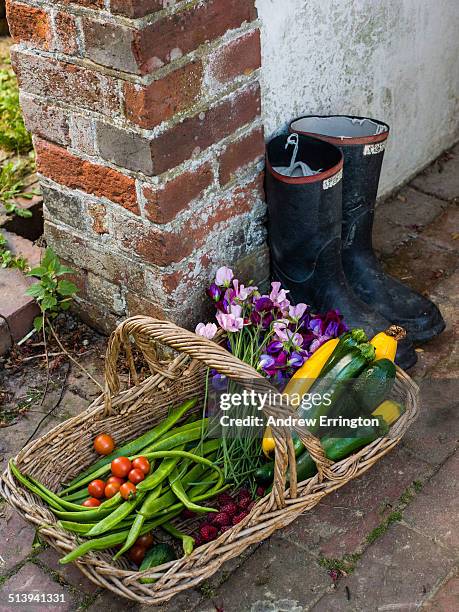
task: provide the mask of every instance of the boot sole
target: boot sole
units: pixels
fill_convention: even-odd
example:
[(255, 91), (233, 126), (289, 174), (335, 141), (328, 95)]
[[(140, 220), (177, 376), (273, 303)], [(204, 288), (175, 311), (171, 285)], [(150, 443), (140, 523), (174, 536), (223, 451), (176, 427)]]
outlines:
[(410, 338), (414, 344), (421, 344), (426, 343), (441, 334), (445, 330), (446, 326), (445, 322), (442, 321), (433, 327), (428, 329), (423, 332), (413, 332), (406, 328)]

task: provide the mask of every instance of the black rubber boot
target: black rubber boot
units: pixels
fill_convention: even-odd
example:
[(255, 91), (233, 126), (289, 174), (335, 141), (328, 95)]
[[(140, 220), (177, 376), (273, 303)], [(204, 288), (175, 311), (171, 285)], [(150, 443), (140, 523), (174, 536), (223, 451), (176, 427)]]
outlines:
[(352, 287), (361, 299), (390, 321), (405, 328), (413, 342), (420, 343), (427, 341), (443, 331), (445, 324), (438, 308), (429, 300), (385, 273), (375, 255), (372, 244), (372, 234), (376, 199), (386, 140), (389, 134), (389, 127), (384, 123), (372, 119), (347, 116), (309, 116), (295, 120), (291, 125), (291, 131), (311, 134), (339, 147), (344, 157), (343, 194), (343, 249), (342, 253), (344, 272)]
[[(334, 146), (311, 137), (299, 135), (297, 161), (317, 173), (307, 176), (285, 176), (291, 170), (292, 147), (286, 147), (287, 135), (275, 137), (267, 146), (266, 190), (268, 207), (269, 236), (273, 276), (289, 291), (294, 302), (305, 302), (320, 311), (338, 308), (349, 326), (363, 328), (370, 338), (377, 333), (388, 328), (391, 323), (358, 298), (345, 277), (341, 259), (342, 191), (342, 174), (343, 160), (341, 152)], [(406, 339), (400, 343), (396, 362), (404, 369), (411, 367), (418, 360), (411, 344)]]

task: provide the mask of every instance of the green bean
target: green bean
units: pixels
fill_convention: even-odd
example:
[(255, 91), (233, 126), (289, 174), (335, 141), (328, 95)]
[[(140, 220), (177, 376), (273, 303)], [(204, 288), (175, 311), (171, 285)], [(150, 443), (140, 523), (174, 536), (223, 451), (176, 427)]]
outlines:
[[(57, 495), (45, 487), (38, 481), (30, 476), (28, 476), (29, 480), (36, 486), (45, 494), (49, 496), (55, 503), (60, 505), (62, 509), (72, 511), (85, 511), (87, 508), (81, 505), (62, 499)], [(86, 491), (86, 498), (90, 497), (89, 493)]]
[[(59, 563), (66, 564), (74, 561), (78, 558), (86, 554), (92, 550), (104, 550), (112, 548), (124, 542), (129, 532), (130, 531), (126, 530), (99, 538), (88, 540), (83, 543), (59, 560)], [(140, 535), (144, 534), (159, 526), (165, 522), (173, 518), (179, 514), (179, 512), (171, 512), (166, 515), (145, 524), (141, 530)]]
[[(168, 458), (164, 458), (157, 470), (137, 485), (137, 489), (141, 491), (145, 491), (154, 489), (160, 483), (167, 478), (171, 471), (175, 468), (176, 464), (180, 461), (181, 457), (179, 456), (176, 456)], [(184, 446), (180, 447), (180, 450), (183, 450)]]
[(133, 499), (126, 501), (107, 516), (100, 521), (88, 532), (87, 536), (91, 537), (102, 534), (113, 529), (119, 523), (128, 516), (143, 499), (145, 495), (144, 492), (136, 495)]
[[(76, 491), (68, 495), (64, 496), (61, 497), (67, 501), (72, 501), (75, 503), (79, 501), (84, 501), (88, 496), (88, 492), (86, 487), (84, 488)], [(60, 493), (59, 496), (60, 498)]]
[(213, 508), (208, 507), (200, 506), (191, 501), (187, 495), (184, 488), (183, 484), (180, 479), (176, 468), (169, 476), (169, 483), (172, 490), (176, 496), (183, 504), (187, 508), (192, 511), (200, 513), (205, 512), (217, 512), (217, 510)]
[[(67, 531), (80, 534), (86, 536), (93, 526), (94, 526), (98, 523), (80, 523), (68, 521), (58, 521), (58, 523), (61, 527)], [(131, 520), (127, 519), (118, 524), (114, 531), (121, 529), (125, 530), (131, 527)]]
[(100, 521), (104, 517), (108, 516), (112, 511), (111, 509), (107, 509), (102, 512), (99, 512), (99, 507), (89, 509), (83, 506), (84, 511), (80, 512), (76, 512), (64, 511), (51, 508), (51, 511), (60, 519), (73, 522), (87, 523)]
[(181, 540), (183, 549), (185, 556), (189, 555), (193, 552), (195, 544), (195, 539), (185, 533), (180, 531), (173, 526), (170, 522), (166, 522), (161, 526), (164, 530), (177, 539)]
[(60, 503), (56, 502), (52, 496), (45, 492), (35, 484), (30, 481), (27, 477), (23, 475), (15, 465), (12, 459), (9, 462), (10, 468), (15, 478), (22, 484), (30, 491), (35, 494), (48, 504), (51, 508), (57, 511), (62, 510), (62, 507)]
[(187, 443), (195, 441), (200, 439), (202, 434), (202, 430), (200, 425), (184, 431), (177, 433), (175, 433), (166, 439), (158, 441), (143, 450), (142, 457), (151, 452), (170, 450)]
[(121, 495), (118, 491), (113, 497), (105, 500), (97, 509), (97, 511), (102, 511), (106, 509), (111, 509), (117, 507), (121, 502), (122, 504), (122, 499)]
[(146, 519), (144, 515), (138, 513), (133, 523), (132, 524), (129, 532), (125, 542), (121, 549), (114, 555), (113, 559), (115, 560), (119, 558), (123, 554), (133, 546), (140, 535), (141, 530)]
[[(109, 455), (100, 459), (69, 482), (67, 488), (60, 492), (62, 494), (75, 484), (79, 483), (88, 476), (96, 472), (102, 467), (110, 464), (112, 460), (118, 457), (125, 456), (134, 455), (144, 448), (150, 445), (172, 427), (185, 413), (196, 405), (197, 399), (186, 400), (182, 405), (181, 405), (170, 413), (168, 417), (155, 427), (141, 436), (119, 448)], [(90, 479), (93, 480), (96, 476)]]

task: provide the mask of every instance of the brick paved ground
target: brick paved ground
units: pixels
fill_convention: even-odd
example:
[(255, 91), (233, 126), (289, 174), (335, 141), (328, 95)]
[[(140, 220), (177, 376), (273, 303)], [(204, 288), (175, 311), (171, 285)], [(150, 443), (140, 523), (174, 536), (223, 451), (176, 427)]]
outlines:
[[(231, 563), (199, 589), (174, 600), (161, 610), (210, 612), (219, 609), (225, 612), (377, 611), (425, 609), (434, 612), (456, 612), (459, 608), (459, 579), (457, 573), (459, 545), (458, 489), (459, 459), (456, 453), (459, 429), (456, 414), (458, 393), (459, 223), (459, 144), (378, 209), (376, 243), (387, 269), (420, 291), (424, 291), (438, 303), (447, 321), (447, 328), (442, 336), (419, 349), (419, 361), (412, 372), (423, 388), (424, 404), (421, 416), (399, 447), (365, 475), (329, 497), (314, 510), (301, 517), (291, 526)], [(49, 609), (58, 610), (144, 610), (96, 588), (73, 567), (59, 568), (56, 554), (52, 549), (32, 548), (34, 531), (4, 504), (0, 508), (1, 541), (0, 586), (0, 612), (13, 609), (7, 602), (7, 594), (38, 590), (64, 594), (65, 602)], [(62, 406), (47, 427), (82, 410), (97, 390), (72, 370)], [(5, 457), (18, 450), (35, 425), (38, 415), (30, 414), (16, 425), (3, 430), (0, 452)], [(99, 377), (101, 361), (93, 358), (89, 365)], [(343, 576), (334, 584), (329, 571), (334, 569)], [(45, 610), (21, 605), (18, 610)]]

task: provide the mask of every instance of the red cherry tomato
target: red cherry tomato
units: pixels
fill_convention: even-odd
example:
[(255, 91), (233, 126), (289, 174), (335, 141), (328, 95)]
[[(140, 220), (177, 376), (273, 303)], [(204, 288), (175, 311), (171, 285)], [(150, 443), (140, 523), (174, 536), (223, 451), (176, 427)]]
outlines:
[(128, 475), (131, 470), (131, 461), (126, 457), (118, 457), (111, 462), (111, 471), (113, 475), (120, 478), (124, 478)]
[(145, 475), (149, 474), (150, 470), (150, 464), (149, 460), (145, 457), (138, 457), (132, 461), (132, 468), (141, 470)]
[(134, 563), (139, 566), (140, 566), (144, 558), (146, 553), (146, 549), (143, 547), (136, 544), (134, 544), (129, 551), (128, 554), (129, 559)]
[(110, 435), (106, 434), (99, 434), (94, 440), (94, 447), (96, 452), (101, 455), (109, 455), (114, 450), (115, 446), (114, 440)]
[(128, 477), (129, 481), (130, 481), (135, 484), (137, 484), (144, 480), (145, 476), (145, 474), (139, 469), (133, 469), (129, 472)]
[(147, 549), (151, 548), (154, 542), (154, 540), (153, 536), (150, 532), (141, 536), (136, 540), (135, 545), (143, 548), (147, 550)]
[(120, 487), (125, 481), (124, 479), (116, 476), (111, 476), (107, 479), (106, 484), (106, 485), (114, 483), (115, 484), (119, 484)]
[(83, 506), (91, 508), (97, 507), (101, 505), (101, 501), (99, 499), (93, 498), (89, 498), (82, 503), (82, 507)]
[(120, 486), (120, 493), (123, 498), (123, 499), (127, 500), (132, 498), (135, 497), (137, 490), (135, 485), (131, 482), (127, 482)]
[(105, 482), (101, 480), (93, 480), (88, 486), (88, 492), (91, 497), (97, 498), (99, 499), (103, 497), (104, 495), (105, 486)]
[(104, 492), (107, 499), (110, 499), (116, 495), (120, 489), (121, 485), (118, 483), (113, 482), (106, 485)]

